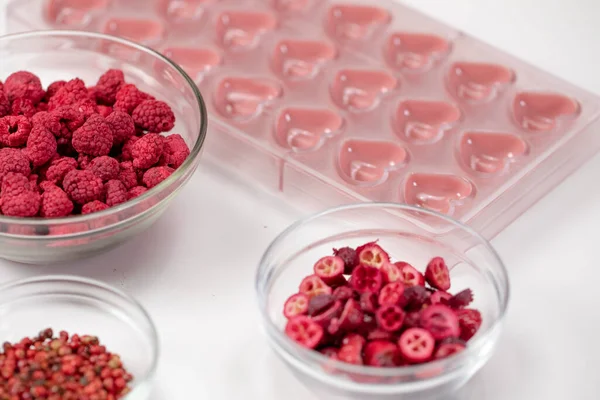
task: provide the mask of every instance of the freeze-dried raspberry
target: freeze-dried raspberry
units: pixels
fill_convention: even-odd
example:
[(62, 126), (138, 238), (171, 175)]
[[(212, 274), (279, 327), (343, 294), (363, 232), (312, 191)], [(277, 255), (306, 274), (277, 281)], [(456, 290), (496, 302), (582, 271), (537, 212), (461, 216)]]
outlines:
[(91, 98), (86, 87), (84, 82), (80, 78), (76, 78), (69, 81), (58, 90), (55, 95), (50, 98), (48, 102), (49, 108), (51, 111), (61, 106), (70, 105), (75, 105), (85, 100), (90, 100)]
[(154, 167), (149, 169), (144, 173), (143, 178), (143, 183), (147, 186), (145, 187), (151, 188), (157, 185), (163, 181), (171, 175), (174, 170), (172, 168), (164, 166), (160, 166), (158, 167)]
[(163, 137), (156, 133), (150, 133), (136, 141), (131, 150), (133, 158), (133, 165), (135, 168), (146, 169), (151, 167), (158, 162), (163, 151), (164, 141)]
[(133, 166), (132, 162), (129, 161), (125, 162), (120, 162), (120, 170), (118, 178), (125, 186), (128, 190), (134, 187), (138, 184), (138, 180), (136, 172)]
[(98, 105), (97, 108), (99, 114), (104, 117), (107, 118), (113, 111), (112, 107), (103, 105)]
[(94, 114), (98, 114), (98, 108), (96, 104), (93, 100), (89, 99), (86, 99), (76, 103), (74, 106), (74, 108), (83, 114), (86, 119), (87, 119)]
[(58, 137), (61, 130), (61, 125), (59, 117), (53, 112), (43, 111), (41, 112), (37, 112), (31, 119), (31, 125), (33, 126), (40, 125), (44, 127), (54, 135)]
[(91, 172), (86, 170), (72, 170), (65, 175), (63, 182), (63, 188), (65, 191), (74, 202), (78, 204), (85, 204), (95, 200), (99, 200), (102, 196), (104, 191), (102, 181)]
[(102, 211), (109, 208), (109, 206), (102, 202), (98, 200), (94, 200), (82, 206), (81, 213), (85, 215), (86, 214)]
[(0, 90), (0, 117), (2, 117), (10, 114), (11, 112), (11, 106), (8, 97), (4, 91), (5, 90)]
[(2, 203), (1, 210), (4, 215), (18, 217), (32, 217), (37, 215), (40, 207), (41, 197), (39, 193), (31, 191), (26, 191), (14, 196), (9, 195), (5, 196), (2, 196)]
[(136, 125), (147, 131), (155, 133), (166, 132), (170, 130), (174, 127), (175, 120), (175, 116), (169, 105), (162, 101), (154, 100), (145, 100), (135, 108), (132, 114), (132, 117)]
[(36, 174), (31, 174), (28, 179), (29, 179), (29, 184), (32, 191), (40, 192), (40, 189), (38, 185), (39, 176)]
[(127, 190), (124, 185), (120, 180), (109, 180), (105, 185), (106, 200), (106, 204), (110, 207), (126, 202), (128, 199), (128, 195)]
[(146, 187), (142, 186), (135, 186), (128, 191), (128, 200), (130, 200), (143, 194), (149, 190)]
[(45, 180), (41, 182), (40, 181), (39, 187), (42, 191), (46, 191), (51, 190), (54, 188), (58, 188), (58, 186), (52, 181)]
[(93, 158), (90, 156), (83, 154), (79, 154), (77, 159), (78, 163), (80, 169), (84, 170), (88, 168)]
[(190, 151), (187, 145), (181, 135), (177, 134), (167, 136), (164, 140), (164, 144), (163, 153), (161, 159), (161, 164), (167, 165), (172, 168), (176, 169), (183, 164), (183, 163), (189, 155)]
[(121, 70), (114, 69), (110, 69), (100, 77), (96, 85), (96, 99), (100, 104), (113, 105), (116, 100), (116, 94), (125, 82), (124, 75)]
[(31, 118), (37, 111), (37, 110), (34, 104), (30, 99), (26, 98), (17, 98), (12, 102), (11, 109), (11, 115), (23, 115), (27, 117), (27, 118)]
[(29, 159), (32, 163), (34, 167), (41, 166), (50, 160), (57, 152), (57, 145), (56, 138), (45, 128), (41, 126), (34, 126), (31, 131), (27, 141), (26, 153)]
[(133, 151), (133, 147), (137, 141), (139, 141), (140, 138), (136, 136), (133, 136), (128, 139), (125, 142), (122, 147), (121, 152), (120, 160), (123, 161), (131, 161), (133, 160), (133, 156), (132, 151)]
[(61, 106), (52, 111), (52, 114), (57, 116), (59, 120), (61, 127), (60, 132), (56, 135), (59, 137), (70, 139), (73, 133), (84, 124), (85, 120), (83, 113), (82, 113), (73, 106)]
[(88, 169), (105, 182), (113, 179), (117, 179), (120, 171), (120, 167), (119, 162), (115, 159), (111, 157), (107, 156), (103, 156), (92, 159), (87, 169)]
[(94, 114), (85, 122), (83, 126), (78, 129), (73, 133), (72, 144), (75, 150), (81, 153), (93, 156), (97, 156), (108, 155), (112, 146), (113, 138), (112, 130), (103, 117), (98, 114)]
[(44, 98), (46, 102), (56, 94), (67, 82), (63, 80), (59, 80), (59, 81), (52, 82), (47, 88)]
[(40, 102), (36, 107), (36, 112), (44, 112), (48, 111), (48, 104), (43, 102)]
[(113, 106), (113, 109), (125, 112), (131, 114), (137, 106), (141, 103), (146, 100), (155, 99), (152, 96), (139, 90), (135, 85), (131, 84), (123, 84), (115, 95), (116, 100)]
[(78, 165), (77, 161), (73, 158), (69, 157), (63, 157), (55, 160), (51, 161), (45, 175), (47, 180), (54, 182), (61, 185), (66, 174), (71, 171), (77, 169)]
[(55, 188), (48, 189), (42, 194), (41, 198), (40, 217), (55, 218), (69, 216), (72, 212), (74, 207), (73, 203), (65, 192), (58, 187), (53, 187)]
[(3, 177), (1, 185), (1, 196), (15, 196), (20, 194), (26, 191), (31, 191), (31, 187), (30, 182), (28, 177), (20, 173), (13, 172), (9, 172)]
[(10, 75), (6, 80), (4, 84), (4, 90), (8, 96), (9, 100), (13, 101), (19, 98), (23, 98), (31, 100), (33, 104), (39, 103), (44, 96), (45, 92), (42, 87), (40, 79), (35, 75), (30, 72), (24, 71), (19, 71)]
[(0, 144), (9, 147), (19, 147), (25, 145), (29, 136), (32, 126), (32, 125), (28, 118), (24, 116), (7, 116), (0, 119)]
[(3, 179), (6, 174), (10, 172), (14, 172), (29, 176), (31, 172), (29, 160), (26, 157), (21, 150), (13, 148), (4, 148), (0, 150), (0, 179)]
[(113, 140), (114, 146), (125, 142), (126, 140), (135, 135), (135, 126), (132, 117), (128, 114), (124, 112), (120, 111), (115, 111), (106, 118), (106, 122), (111, 126), (113, 133)]

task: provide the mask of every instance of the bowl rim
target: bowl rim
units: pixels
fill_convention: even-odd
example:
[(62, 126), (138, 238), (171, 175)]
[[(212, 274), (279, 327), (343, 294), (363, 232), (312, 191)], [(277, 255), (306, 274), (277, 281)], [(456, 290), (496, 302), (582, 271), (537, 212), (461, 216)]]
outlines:
[[(329, 208), (296, 221), (279, 234), (266, 249), (259, 262), (255, 277), (255, 288), (260, 313), (266, 330), (272, 343), (290, 359), (296, 366), (314, 376), (330, 376), (315, 366), (326, 366), (344, 374), (356, 374), (376, 378), (388, 378), (408, 376), (416, 377), (412, 380), (384, 385), (386, 387), (409, 387), (444, 380), (464, 368), (467, 360), (487, 344), (489, 339), (500, 330), (508, 307), (510, 296), (510, 285), (508, 272), (500, 256), (487, 239), (465, 224), (446, 215), (423, 208), (402, 203), (377, 202), (350, 204)], [(336, 212), (359, 209), (388, 209), (415, 212), (440, 219), (463, 231), (484, 245), (484, 250), (490, 254), (495, 261), (495, 272), (499, 275), (491, 277), (498, 299), (499, 312), (497, 317), (486, 330), (469, 342), (466, 350), (446, 358), (417, 365), (385, 368), (358, 365), (354, 365), (331, 359), (314, 350), (305, 348), (287, 337), (281, 328), (274, 324), (267, 309), (268, 288), (266, 276), (270, 254), (280, 243), (299, 228)], [(355, 390), (359, 390), (374, 386), (367, 383), (351, 382), (346, 383)], [(444, 372), (427, 376), (427, 371), (440, 369)], [(454, 365), (451, 369), (443, 368), (449, 364)]]
[(143, 334), (150, 339), (152, 348), (154, 349), (152, 360), (146, 373), (142, 377), (135, 376), (133, 382), (132, 391), (125, 397), (128, 397), (146, 382), (151, 382), (156, 373), (161, 351), (158, 333), (155, 323), (148, 312), (137, 299), (112, 285), (94, 279), (72, 275), (64, 274), (58, 274), (56, 275), (43, 275), (17, 279), (4, 283), (0, 287), (0, 292), (17, 288), (23, 286), (42, 283), (63, 283), (81, 285), (88, 285), (110, 292), (115, 295), (120, 297), (124, 301), (135, 308), (148, 325), (149, 332)]
[[(4, 41), (13, 40), (49, 37), (49, 36), (64, 37), (85, 37), (107, 41), (127, 46), (148, 54), (165, 63), (177, 71), (191, 89), (198, 103), (200, 115), (200, 124), (198, 138), (190, 150), (190, 154), (183, 163), (165, 180), (134, 199), (110, 208), (90, 214), (55, 218), (43, 218), (39, 217), (25, 218), (0, 215), (0, 223), (21, 225), (22, 226), (53, 225), (88, 222), (95, 219), (109, 216), (124, 210), (132, 208), (161, 191), (186, 174), (195, 163), (199, 156), (206, 138), (208, 123), (208, 114), (205, 101), (196, 84), (186, 72), (176, 63), (159, 52), (151, 48), (126, 39), (111, 35), (95, 32), (72, 30), (41, 30), (0, 35), (0, 46)], [(0, 232), (0, 236), (6, 236), (15, 237), (24, 236), (30, 239), (44, 239), (85, 234), (99, 229), (89, 229), (70, 234), (48, 235), (23, 235)], [(152, 209), (162, 203), (164, 199), (148, 208)], [(139, 212), (131, 216), (138, 216)]]

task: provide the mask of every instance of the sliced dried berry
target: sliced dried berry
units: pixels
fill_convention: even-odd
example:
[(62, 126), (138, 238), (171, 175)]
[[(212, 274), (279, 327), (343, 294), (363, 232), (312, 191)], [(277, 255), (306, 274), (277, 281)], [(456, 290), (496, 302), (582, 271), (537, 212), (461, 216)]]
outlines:
[(403, 327), (407, 329), (410, 328), (420, 327), (420, 322), (421, 318), (420, 311), (413, 311), (415, 312), (411, 312), (407, 313), (404, 321), (404, 325)]
[(401, 281), (404, 283), (405, 287), (418, 286), (425, 286), (425, 280), (423, 275), (411, 265), (405, 262), (396, 262), (395, 265), (399, 268), (401, 275)]
[(348, 275), (352, 274), (354, 267), (358, 264), (357, 259), (356, 251), (352, 248), (348, 247), (344, 247), (339, 249), (333, 249), (334, 255), (340, 257), (344, 262), (344, 274)]
[(361, 246), (356, 249), (357, 256), (359, 264), (367, 265), (372, 267), (381, 268), (385, 264), (390, 263), (390, 258), (388, 254), (378, 245), (374, 241)]
[(465, 350), (466, 346), (465, 342), (459, 339), (451, 338), (451, 340), (446, 339), (439, 344), (435, 351), (434, 356), (435, 359), (440, 359), (448, 357), (454, 354), (460, 353), (461, 351)]
[(471, 339), (477, 332), (481, 326), (482, 322), (482, 318), (481, 314), (478, 310), (472, 309), (460, 309), (455, 312), (457, 316), (460, 329), (460, 334), (459, 336), (462, 340), (467, 341)]
[(425, 273), (425, 279), (429, 285), (436, 289), (445, 291), (449, 290), (451, 285), (450, 281), (450, 277), (448, 268), (443, 258), (439, 257), (434, 257), (428, 264)]
[(378, 301), (380, 305), (389, 304), (394, 305), (398, 305), (403, 306), (404, 300), (404, 285), (399, 282), (393, 282), (385, 285), (381, 290), (379, 294)]
[(403, 359), (411, 363), (422, 363), (427, 361), (432, 357), (435, 347), (435, 339), (429, 331), (421, 328), (411, 328), (403, 332), (398, 341), (398, 346)]
[(335, 300), (332, 295), (328, 294), (319, 294), (309, 299), (308, 308), (308, 315), (311, 316), (317, 315), (333, 305)]
[(355, 293), (353, 289), (347, 286), (341, 286), (337, 288), (333, 291), (333, 295), (334, 299), (343, 301), (344, 302), (349, 299), (355, 297)]
[(284, 305), (284, 316), (289, 319), (300, 315), (304, 315), (308, 313), (308, 308), (309, 300), (307, 295), (302, 293), (298, 293), (289, 297), (286, 301)]
[(375, 313), (378, 307), (378, 297), (376, 293), (368, 292), (363, 292), (360, 297), (360, 306), (362, 311), (367, 313), (371, 313), (371, 314)]
[(363, 365), (363, 356), (362, 358), (363, 351), (366, 341), (363, 337), (357, 334), (348, 334), (343, 340), (337, 356), (339, 361), (345, 362), (351, 364), (359, 365)]
[(372, 330), (370, 330), (367, 334), (367, 341), (384, 340), (392, 340), (394, 336), (393, 335), (392, 333), (376, 328)]
[(381, 271), (375, 267), (361, 264), (356, 267), (353, 272), (350, 281), (352, 288), (359, 293), (370, 292), (376, 293), (381, 289), (383, 282)]
[(385, 263), (380, 269), (382, 273), (384, 283), (390, 283), (400, 281), (402, 281), (402, 275), (400, 270), (395, 264), (389, 263)]
[(340, 317), (336, 319), (335, 325), (338, 325), (339, 330), (346, 331), (354, 330), (362, 324), (364, 320), (363, 316), (364, 316), (359, 304), (356, 300), (352, 299), (348, 299), (345, 304)]
[(425, 287), (421, 286), (409, 286), (411, 287), (406, 287), (403, 294), (404, 298), (405, 309), (411, 311), (420, 310), (424, 304), (428, 302), (431, 294)]
[(313, 349), (317, 347), (321, 341), (324, 335), (323, 328), (308, 317), (304, 316), (298, 316), (289, 320), (285, 328), (285, 332), (287, 336), (301, 345), (308, 348)]
[(304, 293), (310, 298), (320, 294), (332, 294), (332, 288), (330, 287), (317, 276), (315, 275), (310, 275), (303, 279), (299, 286), (299, 292)]
[(439, 290), (434, 292), (430, 295), (430, 300), (431, 304), (442, 304), (449, 305), (448, 302), (452, 297), (452, 295), (444, 291)]
[(378, 340), (370, 342), (365, 346), (364, 353), (364, 364), (369, 366), (382, 367), (394, 367), (400, 365), (400, 355), (397, 345), (389, 341)]
[(459, 337), (461, 331), (458, 317), (452, 309), (442, 304), (436, 304), (428, 307), (421, 312), (421, 326), (429, 331), (436, 340), (440, 340), (452, 337)]
[(332, 320), (338, 318), (342, 312), (342, 301), (335, 301), (329, 305), (329, 307), (321, 309), (319, 312), (312, 315), (312, 320), (320, 325), (325, 329), (328, 328)]
[(381, 306), (377, 311), (375, 315), (376, 320), (379, 327), (383, 330), (389, 332), (395, 332), (400, 330), (404, 322), (405, 317), (405, 313), (400, 307), (396, 305), (387, 304)]
[(313, 268), (315, 275), (319, 276), (325, 283), (331, 286), (338, 286), (347, 282), (343, 275), (344, 273), (344, 262), (342, 258), (335, 256), (325, 256), (316, 262)]
[(465, 307), (469, 305), (473, 300), (473, 293), (471, 289), (466, 289), (458, 293), (448, 299), (447, 304), (451, 307), (456, 309)]

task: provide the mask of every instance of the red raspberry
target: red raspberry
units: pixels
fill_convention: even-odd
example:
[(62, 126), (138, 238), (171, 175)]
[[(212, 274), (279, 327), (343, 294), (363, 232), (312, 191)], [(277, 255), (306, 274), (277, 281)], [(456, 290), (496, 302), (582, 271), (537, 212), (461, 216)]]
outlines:
[(26, 191), (31, 191), (31, 185), (28, 177), (20, 173), (14, 172), (8, 172), (2, 180), (1, 189), (2, 196), (15, 196), (20, 194)]
[(12, 148), (4, 148), (0, 150), (0, 179), (3, 179), (6, 174), (10, 172), (14, 172), (29, 176), (31, 172), (29, 160), (26, 157), (21, 150)]
[(85, 204), (95, 200), (99, 200), (102, 196), (104, 192), (103, 185), (101, 179), (97, 177), (90, 171), (72, 170), (65, 175), (63, 182), (63, 187), (65, 191), (74, 202), (78, 204)]
[(93, 156), (97, 156), (108, 155), (112, 146), (113, 140), (112, 130), (103, 117), (98, 114), (94, 114), (85, 122), (83, 126), (76, 130), (73, 134), (72, 141), (72, 145), (75, 150), (81, 153)]
[(31, 119), (31, 125), (34, 126), (39, 125), (44, 127), (54, 135), (58, 137), (61, 130), (61, 125), (59, 116), (52, 112), (45, 111), (41, 111), (36, 113)]
[(146, 187), (142, 186), (135, 186), (128, 191), (128, 200), (130, 200), (143, 194), (149, 190)]
[(120, 167), (119, 162), (115, 159), (111, 157), (107, 156), (102, 156), (93, 159), (90, 163), (87, 169), (88, 169), (105, 182), (113, 179), (117, 179), (120, 171)]
[(160, 183), (170, 176), (174, 170), (172, 168), (164, 166), (160, 166), (158, 167), (154, 167), (149, 169), (144, 173), (143, 178), (143, 182), (148, 188), (152, 188)]
[(116, 94), (125, 82), (124, 75), (121, 70), (114, 69), (110, 69), (100, 77), (96, 85), (96, 99), (100, 104), (113, 105), (116, 100)]
[(113, 107), (114, 110), (122, 111), (131, 114), (137, 106), (145, 100), (154, 99), (152, 96), (139, 90), (135, 85), (131, 84), (123, 84), (115, 95), (116, 100)]
[(136, 126), (140, 127), (147, 131), (155, 133), (166, 132), (170, 130), (174, 127), (175, 120), (175, 116), (169, 105), (162, 101), (152, 100), (145, 100), (134, 109), (132, 116)]
[(4, 215), (18, 217), (33, 217), (37, 215), (40, 207), (41, 197), (39, 193), (31, 191), (26, 191), (14, 196), (9, 195), (5, 196), (2, 196), (2, 203), (1, 210)]
[(56, 136), (58, 137), (70, 139), (73, 133), (84, 124), (85, 120), (84, 114), (72, 106), (61, 106), (52, 111), (52, 114), (58, 117), (60, 125), (61, 126), (60, 131)]
[(12, 102), (11, 109), (11, 115), (23, 115), (29, 118), (36, 114), (37, 110), (35, 106), (31, 100), (26, 98), (17, 98)]
[(36, 107), (36, 112), (44, 112), (48, 111), (48, 104), (43, 102), (40, 102)]
[(81, 213), (85, 215), (86, 214), (102, 211), (109, 208), (109, 206), (102, 202), (98, 200), (94, 200), (82, 206)]
[(78, 102), (74, 105), (75, 109), (79, 111), (83, 114), (86, 119), (93, 115), (94, 114), (98, 114), (98, 108), (96, 104), (93, 100), (89, 99), (86, 99), (79, 102)]
[(124, 185), (121, 181), (115, 179), (109, 181), (105, 184), (106, 200), (106, 204), (110, 207), (126, 202), (128, 199), (128, 195), (127, 190)]
[(42, 87), (40, 79), (35, 75), (26, 71), (19, 71), (10, 75), (6, 80), (4, 84), (4, 89), (10, 100), (13, 101), (19, 98), (23, 98), (31, 100), (33, 104), (39, 103), (44, 96), (45, 93)]
[(127, 189), (131, 189), (135, 187), (138, 183), (137, 175), (133, 166), (132, 162), (129, 161), (120, 163), (120, 171), (118, 177), (119, 180), (124, 184)]
[(121, 150), (121, 158), (120, 156), (121, 161), (132, 161), (133, 159), (132, 151), (135, 144), (140, 138), (136, 136), (131, 137), (125, 141)]
[(52, 82), (47, 88), (44, 98), (46, 102), (51, 98), (63, 87), (64, 87), (67, 82), (63, 80), (59, 80), (59, 81)]
[(4, 91), (5, 90), (0, 90), (0, 117), (2, 117), (10, 114), (11, 112), (11, 106), (8, 97)]
[(146, 169), (151, 167), (158, 162), (163, 151), (164, 143), (164, 138), (156, 133), (150, 133), (137, 140), (132, 148), (133, 164), (134, 168)]
[(134, 136), (136, 132), (134, 123), (132, 117), (128, 114), (124, 112), (120, 111), (113, 111), (106, 119), (106, 121), (111, 127), (113, 131), (113, 139), (115, 145), (120, 144), (126, 142), (130, 138)]
[(78, 165), (77, 161), (73, 158), (69, 157), (61, 157), (50, 162), (50, 164), (46, 172), (46, 179), (61, 185), (66, 174), (71, 171), (77, 169)]
[(175, 169), (182, 165), (190, 153), (189, 147), (187, 145), (181, 135), (177, 134), (167, 136), (164, 140), (164, 145), (162, 157), (164, 164)]
[(39, 184), (39, 188), (43, 191), (48, 191), (59, 187), (52, 181), (44, 180)]
[(41, 203), (40, 216), (50, 218), (64, 217), (70, 215), (72, 212), (74, 207), (73, 203), (65, 192), (57, 186), (44, 192), (41, 197)]
[(75, 105), (85, 100), (90, 100), (91, 98), (84, 82), (80, 78), (76, 78), (69, 81), (58, 90), (55, 95), (50, 98), (48, 102), (49, 110), (54, 110), (60, 106), (71, 105)]
[(113, 111), (112, 107), (109, 106), (99, 105), (98, 104), (97, 109), (99, 114), (105, 118), (109, 116)]
[(38, 185), (39, 176), (36, 174), (31, 174), (28, 179), (29, 179), (29, 184), (32, 191), (40, 192), (40, 189)]
[(57, 152), (57, 142), (55, 137), (45, 128), (41, 126), (34, 126), (31, 131), (27, 141), (26, 153), (33, 166), (41, 166), (50, 160)]
[(0, 119), (0, 145), (11, 147), (19, 147), (25, 145), (33, 124), (24, 116), (7, 116)]
[(79, 154), (77, 159), (79, 168), (83, 170), (87, 169), (91, 163), (92, 157), (84, 154)]

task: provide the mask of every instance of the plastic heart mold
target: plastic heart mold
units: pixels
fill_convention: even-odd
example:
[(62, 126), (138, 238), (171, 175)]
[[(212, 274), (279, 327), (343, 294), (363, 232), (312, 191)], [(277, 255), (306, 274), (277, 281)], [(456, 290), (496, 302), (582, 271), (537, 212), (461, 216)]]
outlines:
[(382, 97), (398, 86), (398, 80), (388, 72), (381, 70), (370, 70), (344, 69), (337, 73), (330, 87), (330, 90), (333, 101), (340, 107), (355, 112), (363, 112), (373, 110), (380, 102)]
[(108, 7), (112, 0), (48, 0), (46, 8), (46, 13), (47, 19), (53, 23), (74, 28), (80, 28), (88, 26), (94, 14), (102, 11)]
[(526, 130), (535, 132), (548, 131), (554, 130), (559, 120), (574, 119), (580, 114), (580, 105), (576, 100), (558, 93), (530, 92), (521, 92), (516, 95), (513, 104), (513, 113), (516, 120), (519, 125)]
[(198, 82), (202, 81), (205, 75), (209, 70), (218, 65), (221, 64), (222, 58), (218, 52), (212, 49), (206, 48), (178, 47), (171, 47), (164, 50), (163, 54), (182, 66), (191, 78)]
[(450, 215), (454, 213), (455, 207), (473, 194), (474, 188), (471, 182), (466, 179), (456, 175), (448, 174), (413, 173), (408, 176), (405, 181), (403, 190), (404, 194), (404, 199), (406, 203), (425, 208), (442, 213)]
[(394, 121), (394, 126), (395, 130), (399, 136), (417, 144), (422, 143), (432, 143), (438, 140), (443, 136), (444, 132), (454, 127), (461, 118), (461, 110), (454, 104), (442, 101), (414, 100), (406, 100), (400, 102), (396, 110)]
[(281, 146), (292, 150), (298, 152), (315, 150), (321, 147), (325, 140), (339, 133), (344, 125), (344, 121), (342, 117), (333, 111), (328, 109), (294, 108), (286, 108), (280, 112), (279, 116), (276, 120), (275, 129), (275, 136), (277, 141)]
[(336, 48), (330, 43), (322, 41), (298, 40), (285, 40), (280, 42), (276, 45), (272, 60), (274, 70), (287, 78), (294, 79), (309, 79), (317, 75), (323, 64), (335, 58), (337, 53)]
[(225, 48), (234, 50), (254, 48), (258, 43), (262, 35), (276, 28), (277, 24), (277, 18), (272, 13), (264, 12), (236, 11), (227, 11), (220, 14), (217, 19), (216, 28), (217, 39), (221, 45)]
[(328, 31), (335, 37), (342, 40), (355, 40), (366, 39), (377, 29), (387, 24), (391, 21), (391, 16), (388, 10), (379, 7), (348, 4), (333, 5), (329, 10), (327, 21), (326, 20)]
[(492, 174), (506, 171), (511, 163), (528, 152), (528, 145), (523, 139), (516, 135), (510, 133), (477, 131), (472, 131), (463, 133), (460, 142), (460, 155), (465, 165), (477, 172)]
[(501, 65), (484, 63), (458, 62), (452, 65), (449, 71), (448, 82), (451, 91), (457, 98), (468, 102), (477, 103), (483, 103), (494, 99), (506, 86), (514, 81), (515, 75), (511, 69)]
[(161, 40), (165, 34), (165, 27), (160, 21), (149, 19), (119, 18), (112, 18), (105, 22), (104, 33), (125, 38), (146, 45), (151, 45)]
[(220, 81), (214, 93), (214, 99), (216, 108), (220, 114), (228, 118), (239, 121), (246, 121), (255, 117), (261, 113), (265, 106), (269, 104), (275, 99), (282, 95), (282, 90), (281, 85), (273, 81), (265, 79), (237, 77), (229, 77)]
[(419, 33), (399, 32), (391, 35), (388, 39), (384, 48), (385, 57), (391, 67), (408, 72), (423, 72), (428, 70), (438, 61), (444, 58), (450, 50), (450, 45), (447, 40), (439, 36), (435, 35)]
[(177, 23), (189, 21), (197, 21), (204, 15), (206, 6), (213, 2), (215, 0), (159, 0), (157, 5), (159, 13), (167, 19)]
[(383, 183), (388, 179), (389, 173), (397, 170), (403, 167), (406, 163), (408, 159), (408, 154), (405, 148), (395, 143), (383, 141), (351, 140), (347, 140), (342, 144), (339, 155), (339, 168), (342, 176), (347, 180), (352, 183), (364, 186), (374, 186)]

